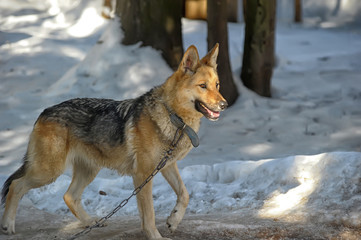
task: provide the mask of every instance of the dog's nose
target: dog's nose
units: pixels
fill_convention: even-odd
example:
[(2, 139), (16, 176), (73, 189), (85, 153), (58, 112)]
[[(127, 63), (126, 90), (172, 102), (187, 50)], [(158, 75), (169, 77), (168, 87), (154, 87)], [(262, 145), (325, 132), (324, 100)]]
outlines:
[(225, 101), (220, 101), (219, 104), (219, 106), (221, 110), (225, 110), (228, 106), (228, 103)]

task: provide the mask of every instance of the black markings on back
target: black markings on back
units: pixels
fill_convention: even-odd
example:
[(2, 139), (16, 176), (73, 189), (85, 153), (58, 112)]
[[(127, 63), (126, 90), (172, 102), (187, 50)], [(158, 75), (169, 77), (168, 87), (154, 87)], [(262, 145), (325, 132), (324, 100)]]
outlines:
[(117, 101), (109, 99), (83, 98), (72, 99), (50, 107), (44, 110), (39, 117), (42, 121), (51, 121), (56, 122), (68, 127), (73, 134), (83, 140), (84, 142), (92, 144), (106, 144), (112, 146), (123, 143), (125, 139), (125, 126), (128, 121), (133, 121), (134, 123), (138, 120), (143, 108), (146, 104), (150, 105), (154, 104), (153, 89), (147, 93), (135, 99), (130, 99), (121, 101)]

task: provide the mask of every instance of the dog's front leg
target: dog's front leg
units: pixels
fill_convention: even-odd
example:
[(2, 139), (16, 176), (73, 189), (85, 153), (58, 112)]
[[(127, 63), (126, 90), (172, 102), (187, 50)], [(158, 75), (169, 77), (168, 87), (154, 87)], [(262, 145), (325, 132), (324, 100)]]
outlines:
[[(152, 189), (152, 180), (145, 185), (137, 195), (137, 200), (138, 208), (141, 220), (142, 229), (146, 235), (148, 239), (153, 240), (167, 240), (165, 239), (171, 240), (168, 238), (163, 238), (157, 229), (155, 225), (155, 216), (153, 204)], [(141, 176), (133, 176), (134, 186), (137, 187), (141, 185), (147, 177)]]
[(164, 177), (168, 182), (170, 184), (174, 191), (177, 195), (177, 202), (175, 206), (167, 220), (167, 224), (171, 232), (174, 232), (181, 221), (185, 213), (185, 211), (189, 201), (189, 195), (185, 186), (181, 178), (176, 162), (174, 162), (162, 171), (162, 173)]

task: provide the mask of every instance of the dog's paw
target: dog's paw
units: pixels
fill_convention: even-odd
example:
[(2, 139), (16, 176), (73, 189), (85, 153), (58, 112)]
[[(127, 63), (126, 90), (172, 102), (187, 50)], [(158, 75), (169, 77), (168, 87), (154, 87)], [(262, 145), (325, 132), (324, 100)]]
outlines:
[(168, 229), (173, 233), (177, 228), (179, 224), (182, 219), (183, 215), (180, 214), (177, 210), (173, 210), (171, 214), (168, 218), (166, 224), (167, 222)]
[[(84, 228), (88, 228), (93, 226), (97, 224), (98, 224), (98, 219), (93, 218), (89, 218), (89, 219), (85, 221), (81, 221), (79, 224), (80, 227)], [(97, 226), (95, 227), (105, 227), (107, 226), (106, 223), (103, 222), (101, 223)]]
[(1, 231), (6, 234), (9, 235), (15, 234), (15, 221), (7, 221), (9, 222), (2, 223), (1, 226)]

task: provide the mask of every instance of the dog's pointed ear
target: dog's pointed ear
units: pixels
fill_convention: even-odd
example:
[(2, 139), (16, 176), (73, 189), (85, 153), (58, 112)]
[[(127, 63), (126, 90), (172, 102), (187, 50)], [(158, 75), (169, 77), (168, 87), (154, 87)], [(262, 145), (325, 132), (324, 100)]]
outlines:
[(214, 47), (210, 50), (206, 56), (201, 59), (201, 62), (204, 64), (214, 68), (215, 70), (217, 67), (217, 59), (219, 51), (219, 45), (217, 42)]
[(187, 50), (184, 55), (179, 67), (180, 70), (185, 73), (189, 72), (190, 73), (194, 73), (198, 67), (199, 63), (199, 57), (197, 49), (194, 45), (191, 45)]

